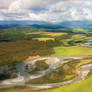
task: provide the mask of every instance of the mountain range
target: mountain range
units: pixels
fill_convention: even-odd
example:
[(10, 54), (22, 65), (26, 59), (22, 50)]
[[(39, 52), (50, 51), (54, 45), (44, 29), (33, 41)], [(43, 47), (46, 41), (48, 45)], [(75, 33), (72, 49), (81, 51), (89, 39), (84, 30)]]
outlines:
[(85, 21), (87, 20), (83, 21), (66, 21), (58, 23), (53, 23), (42, 21), (33, 21), (25, 20), (23, 21), (0, 21), (0, 29), (4, 29), (11, 28), (19, 26), (32, 26), (38, 28), (44, 28), (48, 29), (46, 28), (51, 29), (55, 29), (68, 28), (77, 28), (90, 29), (91, 31), (92, 27), (92, 21)]

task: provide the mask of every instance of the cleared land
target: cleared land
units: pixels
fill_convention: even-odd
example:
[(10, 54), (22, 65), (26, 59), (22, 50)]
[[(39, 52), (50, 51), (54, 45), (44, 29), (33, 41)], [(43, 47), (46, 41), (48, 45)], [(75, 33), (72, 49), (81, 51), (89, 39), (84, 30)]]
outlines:
[(50, 40), (54, 40), (54, 38), (48, 38), (50, 37), (46, 38), (45, 37), (41, 38), (34, 38), (40, 41), (45, 41)]

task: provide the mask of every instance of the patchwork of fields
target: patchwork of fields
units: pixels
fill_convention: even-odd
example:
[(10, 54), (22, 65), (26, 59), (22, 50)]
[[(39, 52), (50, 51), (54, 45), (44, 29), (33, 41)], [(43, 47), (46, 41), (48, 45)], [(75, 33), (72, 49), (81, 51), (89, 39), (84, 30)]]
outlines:
[[(28, 55), (29, 56), (37, 55), (44, 56), (79, 56), (92, 56), (92, 47), (82, 46), (80, 45), (86, 42), (87, 40), (92, 39), (92, 36), (85, 35), (85, 34), (67, 33), (53, 33), (45, 32), (39, 33), (41, 32), (35, 33), (37, 32), (29, 33), (15, 33), (17, 32), (13, 33), (11, 31), (11, 35), (10, 33), (1, 33), (0, 41), (0, 66), (10, 64), (10, 65), (18, 63), (26, 59)], [(45, 90), (35, 91), (31, 90), (34, 88), (24, 87), (16, 87), (4, 89), (0, 89), (0, 92), (22, 92), (22, 88), (23, 88), (23, 92), (92, 92), (91, 88), (92, 86), (92, 78), (90, 77), (88, 79), (69, 85), (68, 85), (57, 88)], [(58, 82), (57, 78), (61, 80), (59, 81), (62, 81), (61, 76), (58, 76), (62, 73), (60, 72), (65, 73), (60, 70), (61, 69), (66, 68), (68, 69), (69, 67), (68, 64), (64, 66), (66, 67), (61, 67), (57, 70), (52, 73), (51, 75), (44, 77), (43, 78), (43, 82), (40, 78), (40, 81), (43, 83), (48, 83), (51, 81), (48, 79), (54, 79), (50, 82), (54, 82), (55, 77)], [(88, 59), (88, 61), (83, 60), (78, 66), (82, 65), (83, 64), (87, 64), (84, 62), (90, 63)], [(69, 75), (67, 76), (63, 76), (67, 79), (74, 77), (74, 75)], [(44, 63), (40, 64), (41, 65), (37, 64), (42, 68), (40, 65), (46, 66), (45, 65)], [(35, 84), (35, 82), (39, 83), (39, 79), (38, 81), (33, 81)], [(44, 78), (48, 80), (46, 80), (44, 82)], [(70, 65), (74, 63), (73, 61), (73, 63), (69, 64)], [(83, 31), (82, 29), (81, 31)], [(59, 69), (59, 73), (58, 71)], [(67, 71), (69, 70), (65, 70)], [(72, 72), (74, 72), (73, 70)]]

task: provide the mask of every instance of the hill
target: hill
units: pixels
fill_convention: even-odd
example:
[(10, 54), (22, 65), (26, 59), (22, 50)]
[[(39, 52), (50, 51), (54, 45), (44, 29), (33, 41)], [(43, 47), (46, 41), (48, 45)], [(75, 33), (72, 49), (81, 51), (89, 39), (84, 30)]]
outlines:
[(71, 28), (80, 28), (92, 30), (92, 21), (88, 21), (84, 20), (85, 21), (65, 21), (58, 24), (62, 24), (60, 25)]

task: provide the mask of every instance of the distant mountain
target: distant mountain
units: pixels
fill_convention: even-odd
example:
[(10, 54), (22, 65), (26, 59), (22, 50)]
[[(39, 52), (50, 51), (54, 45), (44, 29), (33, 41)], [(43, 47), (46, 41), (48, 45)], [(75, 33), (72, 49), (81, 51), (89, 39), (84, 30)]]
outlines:
[(16, 27), (34, 27), (40, 29), (42, 28), (47, 29), (57, 29), (66, 28), (64, 26), (57, 24), (53, 24), (49, 22), (39, 21), (0, 21), (0, 29), (6, 29)]
[[(19, 32), (38, 32), (38, 31), (42, 31), (42, 30), (46, 32), (67, 32), (67, 31), (69, 32), (70, 29), (59, 24), (52, 24), (52, 23), (42, 23), (41, 21), (40, 23), (34, 24), (31, 22), (31, 23), (30, 22), (29, 23), (26, 21), (27, 23), (25, 24), (25, 22), (22, 21), (22, 22), (17, 23), (17, 22), (14, 21), (14, 22), (12, 22), (12, 23), (10, 22), (10, 23), (8, 22), (8, 24), (4, 22), (2, 24), (0, 23), (0, 31), (3, 31), (4, 29), (7, 29), (7, 31), (13, 32), (13, 31), (19, 31)], [(44, 30), (43, 29), (44, 29)]]
[(22, 25), (26, 25), (39, 24), (47, 24), (51, 22), (40, 21), (36, 21), (24, 20), (20, 21), (22, 20), (19, 21), (19, 20), (10, 21), (6, 20), (8, 21), (0, 21), (0, 25), (6, 25), (4, 24), (10, 25), (11, 24)]
[(36, 24), (40, 24), (41, 25), (45, 24), (49, 24), (49, 22), (39, 21), (31, 21), (26, 20), (22, 21), (0, 21), (0, 29), (5, 29), (19, 26), (26, 26)]
[(90, 29), (92, 30), (92, 21), (85, 21), (87, 20), (83, 21), (66, 21), (55, 24), (49, 22), (41, 21), (33, 21), (26, 20), (22, 21), (0, 21), (0, 29), (6, 29), (16, 27), (20, 27), (20, 26), (24, 27), (22, 26), (26, 27), (24, 26), (28, 27), (26, 26), (30, 27), (34, 27), (40, 29), (40, 28), (51, 29), (57, 29), (70, 28), (77, 28)]
[(67, 28), (63, 26), (58, 24), (45, 24), (41, 25), (40, 23), (40, 25), (36, 24), (34, 24), (30, 26), (40, 29), (44, 28), (42, 29), (58, 29)]
[(0, 29), (6, 29), (15, 27), (19, 26), (16, 24), (1, 24), (0, 27)]
[(79, 28), (88, 29), (92, 29), (92, 21), (88, 21), (84, 20), (86, 21), (67, 21), (59, 23), (60, 24), (63, 26), (71, 28)]

